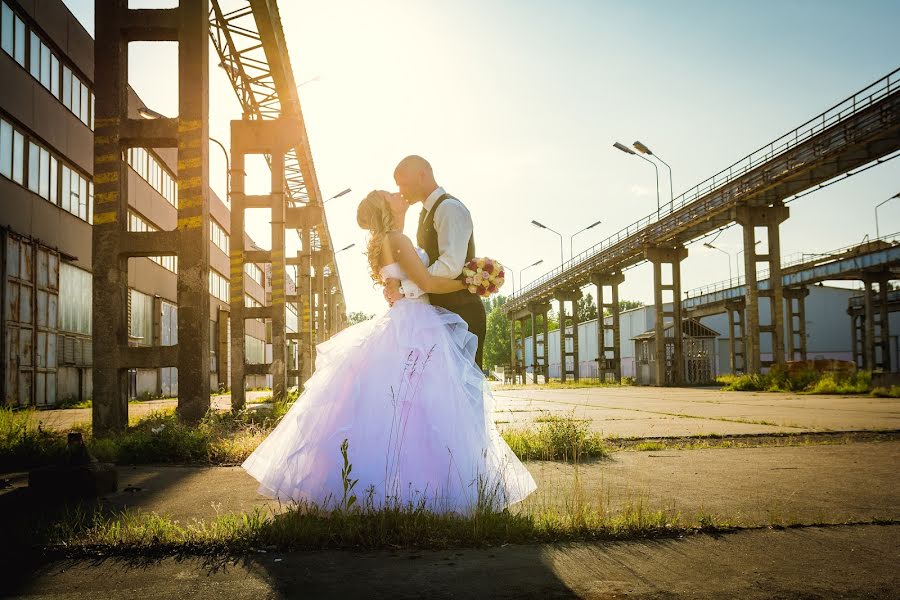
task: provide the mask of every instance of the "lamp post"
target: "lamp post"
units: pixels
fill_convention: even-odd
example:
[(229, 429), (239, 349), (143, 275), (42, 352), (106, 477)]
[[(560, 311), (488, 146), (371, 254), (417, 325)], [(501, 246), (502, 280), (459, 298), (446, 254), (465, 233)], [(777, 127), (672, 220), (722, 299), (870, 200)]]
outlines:
[(639, 154), (630, 148), (616, 141), (612, 146), (627, 154), (636, 156), (649, 163), (654, 167), (656, 175), (656, 184), (657, 206), (657, 216), (659, 217), (660, 210), (659, 181), (658, 167), (655, 162), (650, 160)]
[(703, 246), (707, 248), (719, 251), (726, 255), (728, 263), (729, 269), (729, 283), (732, 281), (733, 277), (731, 265), (730, 254), (724, 250), (715, 246), (710, 243), (703, 243)]
[(230, 160), (228, 152), (223, 144), (218, 140), (209, 136), (209, 141), (217, 145), (222, 150), (226, 164), (226, 202), (230, 208), (231, 181), (231, 177)]
[(899, 193), (883, 201), (876, 205), (874, 211), (875, 211), (876, 231), (876, 238), (880, 240), (880, 234), (878, 216), (878, 208), (893, 199), (900, 198), (900, 193)]
[(531, 223), (538, 228), (545, 229), (554, 233), (559, 236), (560, 240), (560, 245), (561, 267), (564, 263), (563, 236), (558, 232), (550, 228), (535, 220), (532, 220)]
[(674, 196), (672, 180), (672, 172), (671, 168), (658, 154), (654, 154), (647, 146), (639, 141), (634, 141), (633, 146), (640, 152), (654, 157), (666, 166), (669, 172), (670, 186), (670, 213), (674, 208)]
[[(736, 260), (738, 267), (739, 269), (740, 267), (740, 255), (746, 250), (742, 249), (736, 253)], [(757, 240), (754, 245), (755, 246), (760, 244), (762, 240)], [(745, 275), (746, 277), (746, 272)]]
[(329, 201), (342, 196), (352, 191), (351, 188), (347, 188), (342, 191), (330, 197), (323, 202), (323, 204), (328, 202)]
[(588, 230), (602, 223), (603, 221), (599, 220), (594, 223), (576, 232), (570, 236), (570, 259), (574, 258), (573, 244), (573, 240), (575, 236)]
[(524, 280), (523, 278), (524, 272), (530, 268), (534, 267), (543, 263), (543, 259), (541, 259), (525, 267), (519, 271), (520, 275), (519, 280), (520, 285), (519, 290), (521, 291), (524, 286)]

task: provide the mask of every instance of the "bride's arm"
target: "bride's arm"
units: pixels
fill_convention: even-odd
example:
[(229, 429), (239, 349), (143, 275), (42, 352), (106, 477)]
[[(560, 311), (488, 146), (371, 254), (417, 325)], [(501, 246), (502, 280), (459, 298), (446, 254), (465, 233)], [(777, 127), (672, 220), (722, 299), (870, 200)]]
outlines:
[(463, 281), (434, 276), (429, 273), (419, 257), (409, 238), (398, 232), (387, 235), (386, 242), (389, 246), (392, 258), (398, 262), (408, 278), (421, 288), (424, 292), (442, 294), (450, 293), (465, 289)]

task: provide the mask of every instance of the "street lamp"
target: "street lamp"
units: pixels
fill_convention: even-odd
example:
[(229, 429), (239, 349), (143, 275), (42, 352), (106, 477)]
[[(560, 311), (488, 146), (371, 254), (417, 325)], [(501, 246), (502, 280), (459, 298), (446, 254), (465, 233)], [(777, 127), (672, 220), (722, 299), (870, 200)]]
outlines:
[[(736, 254), (736, 261), (738, 265), (739, 269), (740, 267), (740, 256), (743, 252), (744, 254), (745, 249), (740, 249)], [(757, 240), (754, 245), (755, 246), (760, 244), (762, 240)], [(746, 277), (746, 273), (745, 271), (745, 275)]]
[(659, 155), (655, 154), (644, 144), (639, 141), (635, 141), (633, 145), (640, 152), (654, 157), (666, 166), (669, 172), (670, 186), (670, 213), (674, 208), (674, 200), (672, 178), (672, 172), (671, 168)]
[(342, 191), (327, 199), (323, 202), (323, 204), (328, 202), (329, 201), (344, 195), (351, 192), (351, 188), (347, 188)]
[(594, 223), (578, 231), (570, 236), (570, 259), (574, 257), (573, 245), (573, 241), (574, 237), (581, 233), (586, 231), (602, 223), (603, 222), (599, 220)]
[(356, 245), (355, 243), (351, 243), (343, 248), (334, 252), (334, 255), (337, 255), (339, 253), (349, 249), (355, 246)]
[(321, 75), (317, 75), (313, 77), (304, 81), (297, 85), (296, 86), (297, 90), (298, 89), (302, 86), (312, 82), (320, 81), (320, 79)]
[(893, 199), (900, 198), (900, 192), (876, 205), (875, 209), (876, 231), (876, 238), (880, 239), (879, 223), (878, 218), (878, 208)]
[(659, 184), (658, 182), (659, 176), (658, 171), (658, 167), (655, 162), (645, 157), (624, 145), (616, 141), (612, 146), (628, 154), (636, 156), (647, 162), (653, 166), (655, 170), (656, 176), (657, 214), (659, 218), (660, 208)]
[(524, 286), (524, 281), (523, 276), (524, 272), (528, 269), (536, 266), (543, 263), (543, 259), (541, 259), (527, 266), (520, 270), (520, 276), (519, 280), (520, 284), (520, 292)]
[(724, 250), (715, 246), (710, 243), (703, 243), (703, 246), (707, 248), (719, 251), (726, 255), (728, 263), (729, 269), (729, 283), (731, 282), (733, 277), (730, 258), (730, 254)]
[(140, 116), (146, 119), (166, 119), (165, 115), (153, 110), (146, 107), (141, 107), (137, 109)]
[(558, 232), (550, 228), (535, 220), (532, 220), (531, 223), (538, 228), (545, 229), (554, 233), (559, 236), (560, 240), (560, 247), (561, 263), (561, 267), (564, 263), (563, 236)]

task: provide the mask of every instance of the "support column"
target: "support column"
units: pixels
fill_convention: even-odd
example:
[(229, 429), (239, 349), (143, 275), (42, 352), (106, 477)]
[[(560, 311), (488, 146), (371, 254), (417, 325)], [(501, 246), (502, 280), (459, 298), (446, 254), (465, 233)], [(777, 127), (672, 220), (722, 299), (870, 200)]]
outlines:
[(746, 304), (744, 298), (726, 302), (726, 310), (728, 315), (729, 339), (730, 346), (729, 350), (730, 368), (732, 374), (742, 374), (746, 372), (745, 333), (745, 312)]
[(299, 347), (300, 355), (300, 383), (301, 387), (309, 378), (314, 370), (314, 344), (312, 318), (312, 295), (313, 283), (311, 271), (312, 257), (310, 228), (304, 227), (300, 229), (301, 240), (300, 259), (298, 271), (298, 293), (300, 300), (298, 307), (300, 318), (300, 331), (301, 335)]
[(785, 288), (783, 291), (787, 313), (788, 321), (786, 330), (788, 346), (787, 360), (792, 361), (796, 360), (803, 361), (807, 360), (807, 344), (805, 310), (805, 299), (809, 294), (809, 289), (804, 286), (797, 288)]
[(230, 162), (232, 166), (231, 191), (230, 244), (230, 288), (229, 305), (230, 309), (231, 385), (231, 406), (233, 411), (239, 411), (246, 406), (246, 377), (245, 373), (246, 353), (246, 344), (245, 340), (246, 326), (244, 314), (245, 307), (244, 262), (245, 246), (244, 242), (245, 220), (245, 176), (244, 172), (245, 158), (243, 153), (235, 152), (235, 147), (232, 142)]
[[(571, 375), (573, 381), (579, 381), (578, 322), (578, 302), (582, 296), (579, 289), (572, 290), (556, 290), (555, 297), (559, 302), (560, 363), (560, 378), (563, 383), (567, 380), (567, 376)], [(572, 360), (572, 370), (567, 370), (567, 360), (570, 356)], [(572, 346), (572, 352), (567, 351), (567, 340), (571, 340)], [(571, 315), (567, 315), (566, 311), (567, 303), (571, 308)], [(567, 332), (571, 329), (571, 333)]]
[(873, 278), (867, 276), (864, 280), (865, 287), (864, 298), (864, 325), (863, 348), (863, 365), (866, 370), (873, 370), (875, 366), (875, 349), (876, 345), (875, 326), (875, 316), (874, 309), (875, 293), (873, 287)]
[(287, 388), (287, 378), (286, 297), (286, 244), (285, 239), (286, 213), (284, 167), (284, 154), (288, 149), (283, 143), (270, 154), (271, 180), (270, 206), (271, 212), (271, 313), (272, 335), (272, 361), (271, 366), (273, 402), (280, 402), (286, 398)]
[[(621, 361), (620, 350), (621, 346), (620, 331), (620, 312), (618, 292), (618, 287), (624, 280), (624, 275), (620, 270), (609, 274), (595, 273), (591, 275), (591, 281), (596, 287), (598, 315), (598, 372), (601, 381), (606, 381), (608, 373), (612, 372), (615, 382), (621, 381)], [(608, 329), (612, 329), (612, 346), (606, 346), (606, 333)], [(607, 306), (611, 315), (611, 326), (607, 327), (605, 321), (605, 314)], [(605, 303), (605, 288), (610, 287), (611, 303)]]
[[(685, 378), (683, 345), (680, 270), (680, 264), (687, 256), (687, 249), (682, 246), (676, 246), (671, 248), (658, 247), (645, 250), (645, 257), (653, 264), (654, 278), (654, 297), (656, 316), (655, 330), (656, 344), (656, 385), (682, 384)], [(665, 336), (666, 319), (671, 321), (673, 329), (671, 359), (667, 355), (668, 341)], [(671, 265), (672, 283), (664, 283), (662, 269), (664, 264)], [(664, 306), (665, 300), (663, 295), (668, 290), (672, 295), (672, 310), (665, 310)]]
[[(208, 16), (205, 3), (182, 2), (176, 9), (129, 10), (127, 0), (110, 0), (96, 16), (95, 61), (98, 70), (95, 79), (94, 192), (92, 240), (93, 283), (92, 302), (94, 354), (92, 419), (94, 435), (101, 436), (125, 430), (127, 423), (127, 369), (134, 368), (178, 367), (179, 380), (178, 415), (183, 421), (196, 422), (209, 409), (209, 358), (210, 304), (208, 288), (209, 256), (208, 153)], [(160, 255), (177, 256), (180, 264), (177, 279), (179, 341), (176, 347), (129, 348), (127, 342), (128, 258)], [(125, 151), (132, 147), (177, 148), (178, 213), (175, 231), (127, 232), (128, 194)], [(179, 117), (150, 120), (129, 118), (127, 75), (129, 41), (178, 41)]]
[(892, 364), (891, 359), (889, 311), (889, 274), (882, 274), (878, 281), (879, 287), (879, 344), (881, 348), (881, 360), (879, 365), (881, 370), (886, 373), (891, 372), (891, 368)]
[(545, 384), (549, 381), (549, 348), (547, 343), (548, 337), (548, 322), (547, 315), (551, 307), (549, 303), (529, 303), (528, 308), (532, 325), (532, 364), (535, 383), (539, 383), (541, 375)]
[[(760, 373), (762, 367), (760, 337), (760, 333), (768, 333), (771, 337), (773, 357), (773, 363), (783, 364), (784, 358), (783, 287), (781, 269), (779, 225), (789, 217), (789, 209), (779, 202), (770, 207), (738, 207), (734, 213), (735, 219), (743, 228), (744, 250), (744, 267), (747, 290), (746, 298), (747, 302), (745, 339), (747, 356), (747, 372), (753, 374)], [(770, 297), (770, 325), (761, 326), (759, 320), (759, 297)], [(763, 227), (767, 228), (768, 248), (766, 253), (760, 254), (756, 253), (756, 227)], [(769, 270), (768, 289), (761, 289), (755, 272), (758, 262), (767, 262)]]

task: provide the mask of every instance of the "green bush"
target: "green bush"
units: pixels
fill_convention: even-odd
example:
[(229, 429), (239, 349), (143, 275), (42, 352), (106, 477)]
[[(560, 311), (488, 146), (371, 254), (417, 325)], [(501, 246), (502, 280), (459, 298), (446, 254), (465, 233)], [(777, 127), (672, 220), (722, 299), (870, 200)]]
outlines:
[(740, 391), (791, 392), (813, 394), (857, 394), (868, 393), (871, 389), (871, 371), (860, 371), (850, 374), (845, 374), (828, 372), (824, 373), (809, 369), (792, 373), (785, 366), (775, 365), (767, 374), (755, 374), (735, 376), (729, 375), (717, 378), (717, 382), (723, 385), (723, 390)]

